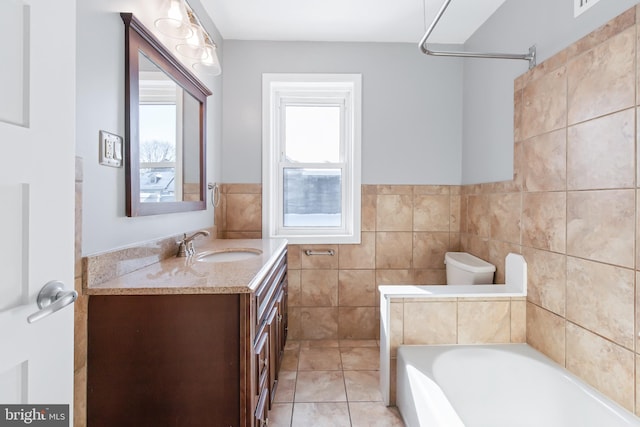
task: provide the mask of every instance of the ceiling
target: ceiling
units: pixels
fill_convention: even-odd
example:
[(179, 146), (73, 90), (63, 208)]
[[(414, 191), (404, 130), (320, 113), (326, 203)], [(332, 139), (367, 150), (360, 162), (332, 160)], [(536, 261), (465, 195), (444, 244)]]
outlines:
[[(302, 41), (392, 42), (408, 42), (417, 44), (445, 0), (200, 0), (225, 39), (248, 40)], [(463, 44), (506, 0), (453, 0), (428, 41), (434, 43)]]

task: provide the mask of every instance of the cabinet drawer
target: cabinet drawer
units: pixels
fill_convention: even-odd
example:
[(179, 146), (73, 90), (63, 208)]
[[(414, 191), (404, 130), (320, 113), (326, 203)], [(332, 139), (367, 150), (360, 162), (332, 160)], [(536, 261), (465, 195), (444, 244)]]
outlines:
[(258, 384), (258, 394), (263, 387), (265, 387), (268, 381), (269, 367), (269, 350), (268, 333), (265, 329), (259, 336), (254, 349), (255, 357), (255, 366), (256, 384)]
[(264, 281), (256, 291), (255, 295), (256, 299), (257, 314), (256, 318), (257, 326), (261, 325), (269, 311), (278, 288), (278, 284), (283, 280), (287, 272), (287, 266), (286, 261), (287, 251), (284, 251), (283, 254), (276, 263), (270, 274)]

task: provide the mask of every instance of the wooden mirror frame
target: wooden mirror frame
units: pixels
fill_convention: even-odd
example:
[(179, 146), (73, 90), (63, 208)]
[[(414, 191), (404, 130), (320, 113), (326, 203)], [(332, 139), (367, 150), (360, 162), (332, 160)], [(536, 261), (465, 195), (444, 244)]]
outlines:
[[(206, 210), (206, 152), (205, 147), (206, 123), (206, 97), (213, 93), (199, 80), (152, 34), (130, 13), (120, 13), (125, 25), (125, 168), (126, 194), (126, 213), (128, 217), (202, 210)], [(140, 202), (140, 162), (139, 139), (139, 53), (143, 53), (179, 85), (200, 103), (199, 111), (200, 183), (200, 201), (181, 201), (146, 203)]]

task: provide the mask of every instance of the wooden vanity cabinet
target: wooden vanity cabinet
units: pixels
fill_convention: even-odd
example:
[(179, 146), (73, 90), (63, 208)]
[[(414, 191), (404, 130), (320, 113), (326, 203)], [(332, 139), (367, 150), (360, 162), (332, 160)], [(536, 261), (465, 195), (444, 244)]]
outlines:
[(277, 386), (278, 372), (286, 340), (287, 316), (286, 307), (287, 267), (285, 250), (254, 293), (224, 294), (103, 295), (92, 295), (89, 300), (88, 324), (87, 427), (139, 426), (170, 427), (259, 427), (268, 425), (268, 412)]

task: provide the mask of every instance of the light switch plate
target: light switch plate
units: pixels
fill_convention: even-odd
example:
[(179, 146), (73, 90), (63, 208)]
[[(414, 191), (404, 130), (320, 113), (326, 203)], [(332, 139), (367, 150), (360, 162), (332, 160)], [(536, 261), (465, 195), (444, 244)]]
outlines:
[(103, 165), (114, 167), (122, 167), (123, 151), (123, 138), (117, 135), (101, 130), (99, 132), (99, 163)]
[(574, 0), (574, 18), (577, 17), (584, 12), (597, 3), (600, 0)]

